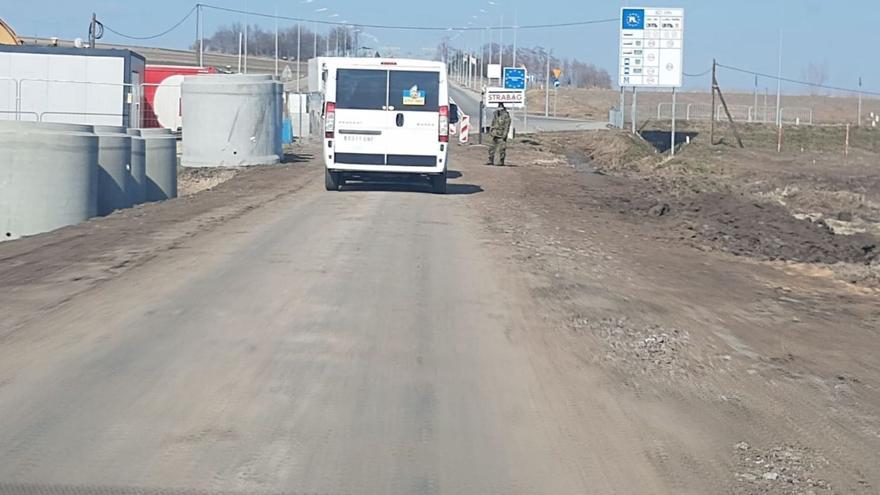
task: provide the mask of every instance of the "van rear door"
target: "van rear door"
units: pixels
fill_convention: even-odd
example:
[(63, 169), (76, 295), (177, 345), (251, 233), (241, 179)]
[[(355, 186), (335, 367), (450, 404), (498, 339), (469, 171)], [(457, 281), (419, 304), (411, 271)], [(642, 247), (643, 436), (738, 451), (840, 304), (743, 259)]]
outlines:
[(390, 70), (388, 84), (388, 113), (389, 120), (385, 134), (387, 146), (387, 164), (401, 166), (437, 166), (439, 123), (440, 73), (435, 71)]
[(388, 139), (387, 130), (388, 125), (387, 98), (388, 72), (383, 69), (339, 69), (336, 74), (336, 118), (335, 163), (384, 165)]

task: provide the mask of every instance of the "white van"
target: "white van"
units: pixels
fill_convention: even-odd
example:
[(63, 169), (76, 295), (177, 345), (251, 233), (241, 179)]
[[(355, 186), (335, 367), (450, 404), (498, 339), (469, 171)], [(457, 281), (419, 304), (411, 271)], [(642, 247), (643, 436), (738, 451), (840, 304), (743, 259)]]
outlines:
[(347, 179), (368, 180), (374, 176), (403, 175), (429, 177), (434, 193), (446, 193), (447, 165), (450, 117), (457, 119), (457, 109), (450, 109), (445, 64), (440, 62), (400, 59), (362, 58), (325, 58), (321, 76), (324, 81), (324, 140), (325, 184), (327, 190), (338, 190)]

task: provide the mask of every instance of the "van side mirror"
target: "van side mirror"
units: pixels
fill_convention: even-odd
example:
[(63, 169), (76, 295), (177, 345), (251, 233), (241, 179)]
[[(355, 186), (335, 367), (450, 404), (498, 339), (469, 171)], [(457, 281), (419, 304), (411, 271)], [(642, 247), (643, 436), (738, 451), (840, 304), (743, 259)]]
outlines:
[(449, 106), (449, 120), (448, 120), (450, 124), (455, 124), (459, 122), (459, 113), (458, 106), (452, 102)]

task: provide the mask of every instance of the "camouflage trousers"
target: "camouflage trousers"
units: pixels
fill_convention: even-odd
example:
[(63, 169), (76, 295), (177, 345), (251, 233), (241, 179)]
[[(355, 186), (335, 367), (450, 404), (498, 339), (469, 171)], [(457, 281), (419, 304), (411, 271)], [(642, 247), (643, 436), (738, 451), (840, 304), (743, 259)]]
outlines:
[(489, 157), (488, 162), (494, 164), (495, 157), (498, 156), (500, 160), (500, 164), (504, 164), (506, 157), (506, 149), (507, 141), (502, 137), (498, 137), (492, 136), (492, 142), (489, 148)]

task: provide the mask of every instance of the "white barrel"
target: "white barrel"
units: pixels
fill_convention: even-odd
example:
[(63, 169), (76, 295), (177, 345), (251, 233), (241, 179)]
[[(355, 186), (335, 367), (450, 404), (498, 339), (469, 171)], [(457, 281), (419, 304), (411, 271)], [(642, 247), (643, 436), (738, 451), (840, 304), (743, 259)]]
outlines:
[(124, 127), (97, 125), (93, 127), (99, 139), (98, 215), (107, 215), (118, 209), (128, 208), (132, 206), (131, 194), (129, 190), (131, 180), (131, 139)]
[(130, 129), (128, 133), (142, 137), (145, 144), (145, 202), (160, 201), (177, 197), (177, 139), (168, 128), (145, 128), (143, 129)]
[(268, 75), (211, 74), (185, 77), (182, 86), (183, 157), (180, 164), (191, 167), (214, 167), (271, 164), (278, 164), (282, 158), (281, 130), (282, 126), (282, 85)]
[(38, 234), (85, 221), (97, 214), (98, 138), (92, 131), (92, 126), (83, 125), (10, 121), (0, 121), (0, 224), (0, 241)]

